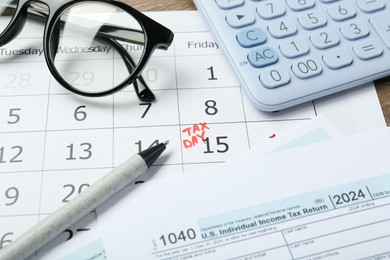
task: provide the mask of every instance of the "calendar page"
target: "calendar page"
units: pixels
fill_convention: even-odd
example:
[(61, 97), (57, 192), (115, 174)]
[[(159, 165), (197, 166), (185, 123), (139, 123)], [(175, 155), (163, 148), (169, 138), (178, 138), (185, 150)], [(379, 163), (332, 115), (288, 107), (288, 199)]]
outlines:
[[(156, 51), (143, 72), (143, 76), (157, 97), (157, 102), (139, 102), (131, 86), (116, 94), (100, 98), (86, 98), (71, 93), (58, 84), (49, 72), (45, 63), (42, 45), (43, 25), (28, 21), (22, 33), (8, 45), (0, 47), (0, 249), (29, 228), (70, 200), (131, 155), (160, 142), (170, 141), (166, 152), (137, 183), (153, 179), (185, 173), (199, 168), (222, 163), (256, 146), (264, 140), (276, 138), (284, 131), (321, 115), (326, 117), (344, 134), (385, 126), (383, 117), (375, 90), (372, 84), (323, 99), (307, 103), (291, 109), (270, 113), (260, 112), (251, 106), (216, 42), (198, 12), (160, 12), (148, 14), (174, 31), (175, 37), (173, 44), (167, 51)], [(96, 61), (96, 65), (74, 75), (78, 82), (97, 80), (102, 75), (109, 78), (118, 72), (107, 72), (103, 63), (111, 61), (92, 56)], [(63, 235), (64, 240), (71, 238), (76, 233), (90, 230), (81, 225), (75, 229), (66, 231)]]

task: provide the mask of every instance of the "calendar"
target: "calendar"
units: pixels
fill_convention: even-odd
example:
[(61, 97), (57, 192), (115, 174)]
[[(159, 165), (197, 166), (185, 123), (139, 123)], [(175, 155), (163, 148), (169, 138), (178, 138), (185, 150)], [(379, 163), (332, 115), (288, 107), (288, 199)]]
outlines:
[[(166, 177), (222, 163), (258, 145), (263, 141), (275, 138), (284, 131), (323, 114), (346, 134), (373, 128), (386, 126), (373, 85), (368, 85), (327, 98), (307, 103), (288, 110), (269, 113), (258, 111), (248, 101), (217, 43), (199, 14), (192, 12), (158, 12), (147, 14), (175, 32), (174, 42), (167, 51), (156, 51), (142, 74), (158, 99), (154, 102), (139, 102), (131, 86), (113, 95), (97, 98), (82, 97), (69, 92), (57, 83), (48, 70), (44, 58), (42, 43), (43, 26), (28, 21), (20, 36), (7, 45), (0, 47), (0, 249), (18, 236), (77, 195), (131, 155), (158, 143), (170, 140), (166, 152), (136, 184), (153, 179)], [(98, 74), (105, 75), (104, 61), (97, 60), (95, 68), (86, 68), (85, 72), (77, 75), (75, 80), (94, 80)], [(69, 230), (63, 239), (70, 239), (74, 233), (89, 230), (81, 225), (77, 230)]]

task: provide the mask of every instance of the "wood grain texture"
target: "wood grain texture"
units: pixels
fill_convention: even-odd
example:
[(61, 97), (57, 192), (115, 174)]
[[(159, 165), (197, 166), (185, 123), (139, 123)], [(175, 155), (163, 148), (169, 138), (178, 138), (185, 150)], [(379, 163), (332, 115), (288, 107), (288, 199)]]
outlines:
[(382, 109), (387, 125), (388, 126), (390, 126), (390, 77), (389, 77), (381, 79), (375, 82), (377, 92)]
[(127, 3), (133, 7), (141, 11), (159, 11), (166, 10), (164, 11), (177, 10), (194, 10), (196, 9), (194, 4), (193, 4), (192, 0), (139, 0), (124, 0), (122, 1)]
[[(195, 10), (196, 8), (192, 1), (193, 0), (132, 0), (122, 0), (127, 3), (133, 7), (141, 11), (158, 11), (167, 10), (165, 11), (174, 10)], [(376, 88), (378, 94), (382, 109), (387, 125), (390, 126), (390, 77), (385, 78), (375, 82)]]

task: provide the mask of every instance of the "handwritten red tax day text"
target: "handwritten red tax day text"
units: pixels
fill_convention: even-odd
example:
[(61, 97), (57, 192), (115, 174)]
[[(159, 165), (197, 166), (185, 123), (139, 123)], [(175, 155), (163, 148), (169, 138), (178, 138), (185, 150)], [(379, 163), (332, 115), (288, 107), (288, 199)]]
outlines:
[(183, 144), (186, 149), (196, 146), (199, 142), (200, 139), (203, 142), (205, 142), (205, 138), (206, 130), (210, 130), (206, 123), (198, 123), (200, 124), (195, 124), (182, 130), (182, 133), (186, 134), (187, 138), (183, 138)]

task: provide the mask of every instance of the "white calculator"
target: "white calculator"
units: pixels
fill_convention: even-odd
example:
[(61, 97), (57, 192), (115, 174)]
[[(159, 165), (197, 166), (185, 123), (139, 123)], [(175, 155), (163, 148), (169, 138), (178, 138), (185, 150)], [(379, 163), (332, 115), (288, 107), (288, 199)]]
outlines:
[(276, 111), (363, 84), (385, 76), (390, 75), (390, 1), (386, 0), (193, 0), (198, 8), (204, 15), (238, 77), (247, 96), (258, 109), (266, 111)]

